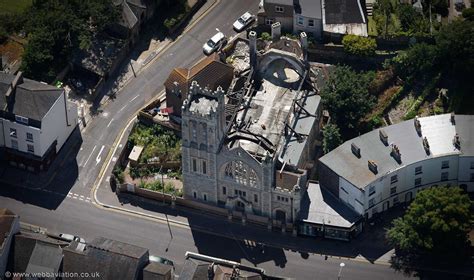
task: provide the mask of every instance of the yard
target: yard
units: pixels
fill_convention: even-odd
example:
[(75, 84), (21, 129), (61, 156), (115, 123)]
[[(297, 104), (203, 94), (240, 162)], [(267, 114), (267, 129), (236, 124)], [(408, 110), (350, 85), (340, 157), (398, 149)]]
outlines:
[(0, 1), (0, 14), (8, 14), (21, 12), (27, 8), (32, 4), (32, 0), (4, 0)]

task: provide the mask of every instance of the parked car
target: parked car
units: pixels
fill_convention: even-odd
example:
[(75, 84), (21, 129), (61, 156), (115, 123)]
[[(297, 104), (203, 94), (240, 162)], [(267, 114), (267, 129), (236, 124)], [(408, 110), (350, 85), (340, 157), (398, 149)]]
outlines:
[(73, 234), (60, 233), (59, 236), (62, 239), (70, 242), (75, 241), (81, 243), (85, 243), (85, 241), (84, 239), (77, 236), (71, 235)]
[(174, 269), (174, 263), (170, 260), (163, 257), (156, 256), (150, 255), (149, 257), (149, 261), (152, 262), (156, 262), (172, 266)]
[(255, 16), (254, 16), (248, 12), (246, 12), (239, 18), (234, 22), (233, 27), (237, 32), (241, 32), (242, 31), (254, 21), (255, 21)]
[(227, 43), (227, 39), (223, 33), (219, 31), (217, 34), (216, 34), (204, 44), (203, 49), (204, 53), (207, 55), (209, 55), (223, 47)]

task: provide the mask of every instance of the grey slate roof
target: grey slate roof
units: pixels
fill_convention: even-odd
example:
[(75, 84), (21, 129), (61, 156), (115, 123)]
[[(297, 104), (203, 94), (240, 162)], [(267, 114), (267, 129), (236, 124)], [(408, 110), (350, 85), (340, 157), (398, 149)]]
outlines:
[(101, 237), (98, 237), (88, 244), (84, 252), (79, 252), (75, 250), (76, 247), (73, 243), (71, 246), (64, 248), (64, 258), (63, 271), (68, 272), (99, 272), (101, 279), (136, 279), (145, 264), (143, 260), (148, 261), (148, 250), (140, 247)]
[(349, 229), (355, 223), (362, 217), (355, 212), (335, 197), (330, 192), (323, 188), (321, 188), (319, 184), (315, 182), (309, 182), (306, 194), (302, 197), (300, 210), (299, 220), (310, 223), (339, 227)]
[(8, 88), (15, 77), (15, 75), (0, 73), (0, 95), (2, 95), (0, 99), (0, 111), (8, 112), (39, 121), (41, 121), (46, 114), (62, 94), (63, 90), (50, 85), (45, 84), (24, 78), (22, 83), (16, 86), (15, 99), (13, 105), (10, 109), (5, 110), (7, 104), (4, 96)]
[(365, 20), (363, 14), (364, 13), (359, 6), (359, 0), (325, 0), (325, 8), (324, 6), (325, 14), (325, 20), (326, 24), (342, 24), (361, 23), (365, 23)]
[(58, 272), (63, 258), (62, 251), (61, 247), (58, 245), (54, 245), (40, 242), (36, 242), (36, 243), (30, 258), (25, 272), (32, 273), (38, 273), (45, 272), (54, 273)]
[[(297, 166), (299, 160), (302, 158), (302, 153), (307, 141), (307, 136), (302, 141), (298, 141), (298, 139), (293, 132), (291, 138), (286, 142), (285, 147), (284, 153), (282, 155), (283, 161)], [(298, 133), (302, 135), (309, 135), (311, 130), (315, 124), (318, 119), (314, 116), (305, 115), (302, 111), (302, 114), (298, 118), (294, 130)], [(322, 98), (318, 95), (310, 93), (306, 99), (303, 107), (312, 114), (316, 114)]]
[[(231, 276), (233, 270), (231, 266), (220, 263), (214, 263), (198, 259), (191, 258), (187, 258), (184, 263), (182, 270), (179, 276), (179, 280), (204, 280), (211, 279), (215, 280), (226, 279), (230, 279), (230, 274)], [(244, 280), (248, 280), (252, 279), (259, 280), (263, 279), (261, 274), (246, 268), (245, 266), (239, 266), (239, 279)], [(209, 267), (213, 264), (214, 277), (209, 279), (208, 271)]]
[(300, 15), (305, 17), (312, 18), (316, 18), (320, 19), (322, 18), (322, 14), (321, 1), (319, 0), (299, 0), (299, 5), (295, 3), (295, 12)]
[[(453, 154), (474, 155), (474, 150), (472, 138), (474, 123), (474, 116), (455, 115), (456, 125), (451, 124), (450, 114), (439, 115), (419, 118), (421, 126), (421, 137), (416, 131), (413, 119), (396, 124), (381, 128), (388, 135), (388, 145), (383, 144), (379, 136), (380, 128), (345, 142), (337, 148), (318, 160), (355, 186), (361, 188), (365, 187), (375, 180), (394, 170), (426, 159)], [(401, 155), (401, 163), (397, 162), (390, 154), (391, 150), (390, 144), (398, 145)], [(452, 142), (457, 131), (461, 138), (461, 151), (457, 150)], [(368, 169), (368, 159), (376, 162), (378, 170), (377, 175)], [(358, 146), (361, 152), (361, 158), (356, 157), (351, 150), (352, 143)], [(430, 154), (426, 153), (422, 143), (423, 137), (427, 137), (430, 148)]]

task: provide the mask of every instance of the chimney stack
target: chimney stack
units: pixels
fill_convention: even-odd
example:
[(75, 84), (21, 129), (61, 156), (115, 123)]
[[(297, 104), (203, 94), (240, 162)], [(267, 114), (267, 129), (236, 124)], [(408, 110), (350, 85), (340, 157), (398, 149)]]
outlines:
[(303, 52), (304, 59), (306, 62), (307, 58), (308, 40), (307, 34), (305, 32), (301, 32), (300, 35), (300, 42)]
[(254, 31), (250, 31), (249, 34), (249, 41), (250, 59), (250, 64), (251, 68), (257, 68), (257, 33)]
[(271, 29), (272, 41), (275, 42), (279, 40), (280, 40), (281, 34), (281, 24), (280, 22), (276, 22), (271, 25)]

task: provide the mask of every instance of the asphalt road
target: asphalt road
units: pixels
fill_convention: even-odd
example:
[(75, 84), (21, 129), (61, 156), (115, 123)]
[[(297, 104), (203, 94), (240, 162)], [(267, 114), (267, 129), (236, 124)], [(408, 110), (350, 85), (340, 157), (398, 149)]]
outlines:
[[(98, 209), (89, 201), (90, 191), (117, 136), (136, 111), (153, 98), (163, 89), (163, 83), (174, 67), (189, 67), (203, 57), (202, 46), (215, 32), (216, 26), (229, 37), (233, 35), (232, 22), (247, 10), (256, 13), (258, 0), (223, 0), (215, 8), (191, 29), (176, 40), (159, 58), (144, 69), (119, 92), (116, 98), (97, 111), (96, 115), (82, 132), (82, 145), (69, 154), (54, 180), (46, 190), (38, 191), (5, 187), (0, 188), (0, 207), (6, 207), (20, 215), (22, 221), (44, 227), (53, 232), (64, 232), (76, 234), (90, 240), (97, 236), (102, 236), (148, 248), (152, 254), (162, 255), (175, 260), (178, 265), (182, 263), (185, 251), (194, 251), (243, 262), (247, 264), (257, 264), (272, 273), (302, 279), (336, 279), (340, 261), (335, 259), (324, 260), (322, 256), (310, 255), (310, 256), (277, 248), (270, 248), (263, 254), (250, 245), (232, 238), (232, 232), (226, 237), (220, 237), (185, 227), (171, 226), (159, 222)], [(343, 261), (347, 264), (343, 271), (344, 279), (399, 279), (403, 277), (384, 265), (376, 265), (355, 261)]]

